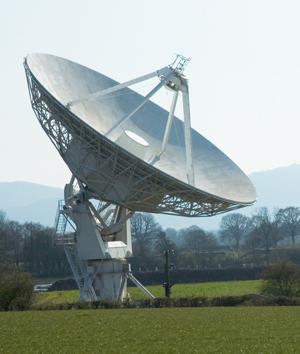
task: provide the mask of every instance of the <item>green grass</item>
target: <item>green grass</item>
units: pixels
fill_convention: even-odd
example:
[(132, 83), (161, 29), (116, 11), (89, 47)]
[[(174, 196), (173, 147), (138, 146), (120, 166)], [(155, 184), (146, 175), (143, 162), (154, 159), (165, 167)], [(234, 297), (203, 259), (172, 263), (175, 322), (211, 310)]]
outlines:
[[(198, 283), (186, 284), (177, 284), (172, 287), (172, 297), (179, 297), (200, 296), (215, 297), (219, 296), (253, 294), (259, 292), (261, 281), (257, 280), (251, 281), (235, 281), (213, 282)], [(138, 288), (134, 287), (129, 287), (128, 291), (131, 297), (134, 299), (144, 298), (144, 296)], [(164, 290), (162, 286), (149, 286), (148, 289), (157, 297), (164, 297)]]
[[(258, 279), (253, 281), (237, 281), (217, 282), (213, 282), (189, 284), (177, 284), (172, 287), (172, 297), (204, 296), (213, 297), (231, 295), (241, 295), (258, 293), (261, 283)], [(34, 306), (49, 304), (58, 304), (66, 302), (70, 302), (70, 303), (78, 301), (79, 293), (76, 289), (69, 291), (58, 291), (41, 293), (36, 295)], [(146, 297), (137, 287), (129, 287), (128, 292), (132, 299), (142, 299)], [(162, 286), (159, 285), (146, 287), (157, 297), (164, 297), (164, 290)]]
[(68, 290), (64, 291), (55, 291), (40, 293), (36, 293), (34, 297), (33, 308), (37, 306), (46, 305), (57, 304), (61, 304), (66, 302), (71, 303), (78, 302), (79, 300), (79, 291), (77, 290)]
[(300, 353), (300, 307), (238, 307), (234, 308), (179, 308), (145, 309), (93, 310), (59, 311), (40, 311), (0, 313), (0, 352), (5, 353), (142, 353), (244, 353), (273, 353)]

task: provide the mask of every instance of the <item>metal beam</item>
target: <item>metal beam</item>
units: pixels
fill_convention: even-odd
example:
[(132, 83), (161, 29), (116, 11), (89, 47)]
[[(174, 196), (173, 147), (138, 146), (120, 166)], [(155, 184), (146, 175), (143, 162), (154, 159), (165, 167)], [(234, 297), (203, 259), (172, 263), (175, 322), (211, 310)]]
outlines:
[(105, 135), (107, 137), (116, 129), (122, 124), (129, 119), (146, 104), (153, 95), (164, 85), (166, 81), (170, 76), (172, 74), (170, 74), (161, 80), (159, 84), (152, 89), (145, 97), (141, 104), (136, 107), (133, 111), (126, 115), (122, 118), (114, 125), (109, 129)]
[(184, 132), (185, 142), (186, 164), (186, 170), (188, 182), (190, 185), (194, 186), (194, 172), (192, 156), (192, 150), (191, 129), (190, 108), (189, 97), (189, 93), (187, 81), (184, 86), (182, 88), (183, 110), (184, 114)]
[(179, 92), (176, 90), (174, 93), (169, 113), (168, 118), (165, 129), (162, 143), (160, 151), (152, 158), (149, 163), (152, 165), (155, 163), (159, 160), (161, 155), (163, 154), (166, 149), (167, 141), (168, 143), (169, 136), (171, 129), (175, 110)]
[(128, 272), (127, 276), (141, 291), (150, 298), (153, 299), (155, 299), (155, 296), (147, 289), (135, 278), (131, 272)]
[(103, 219), (100, 214), (91, 202), (88, 199), (88, 205), (89, 207), (92, 211), (95, 218), (97, 218), (100, 223), (104, 228), (108, 226), (107, 225)]
[(172, 102), (170, 110), (168, 117), (167, 123), (166, 125), (162, 143), (161, 151), (159, 155), (160, 155), (165, 151), (167, 142), (168, 142), (170, 131), (171, 129), (174, 116), (175, 108), (176, 110), (176, 105), (178, 97), (178, 91), (175, 91), (174, 93)]
[(172, 70), (168, 67), (164, 67), (164, 68), (142, 76), (136, 78), (123, 83), (118, 84), (103, 90), (96, 92), (84, 97), (79, 98), (75, 100), (68, 102), (67, 107), (68, 109), (78, 103), (92, 101), (98, 99), (98, 98), (112, 93), (120, 90), (127, 87), (150, 79), (156, 76), (160, 77), (161, 76), (169, 75)]

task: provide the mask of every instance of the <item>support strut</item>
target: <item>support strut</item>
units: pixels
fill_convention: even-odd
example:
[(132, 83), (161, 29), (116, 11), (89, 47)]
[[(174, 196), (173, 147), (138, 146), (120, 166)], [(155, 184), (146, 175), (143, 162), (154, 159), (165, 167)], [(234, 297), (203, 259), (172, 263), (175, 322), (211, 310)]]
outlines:
[[(65, 204), (60, 203), (56, 223), (56, 236), (57, 242), (63, 246), (69, 263), (80, 292), (80, 299), (86, 301), (103, 300), (118, 301), (122, 302), (126, 296), (127, 284), (127, 279), (130, 279), (150, 297), (154, 296), (146, 289), (142, 285), (132, 274), (127, 260), (132, 254), (130, 223), (129, 218), (133, 213), (117, 205), (100, 203), (100, 208), (97, 208), (90, 200), (91, 197), (87, 188), (78, 183), (80, 190), (75, 192), (73, 185), (76, 179), (72, 175), (71, 182), (65, 186)], [(67, 222), (69, 222), (75, 232), (71, 234), (67, 228)]]

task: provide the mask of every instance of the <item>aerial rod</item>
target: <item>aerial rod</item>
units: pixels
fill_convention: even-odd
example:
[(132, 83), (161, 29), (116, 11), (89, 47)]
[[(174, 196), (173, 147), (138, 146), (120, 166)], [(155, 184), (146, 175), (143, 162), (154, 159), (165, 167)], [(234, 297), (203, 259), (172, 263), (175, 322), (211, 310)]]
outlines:
[(174, 254), (174, 250), (167, 249), (164, 251), (165, 259), (165, 280), (163, 284), (163, 286), (165, 290), (165, 297), (170, 298), (171, 294), (171, 289), (173, 285), (170, 280), (170, 269), (173, 268), (173, 264), (170, 264), (170, 254)]
[(176, 57), (172, 64), (170, 65), (178, 74), (182, 74), (186, 67), (189, 63), (191, 60), (191, 58), (190, 57), (186, 57), (180, 54), (176, 54)]

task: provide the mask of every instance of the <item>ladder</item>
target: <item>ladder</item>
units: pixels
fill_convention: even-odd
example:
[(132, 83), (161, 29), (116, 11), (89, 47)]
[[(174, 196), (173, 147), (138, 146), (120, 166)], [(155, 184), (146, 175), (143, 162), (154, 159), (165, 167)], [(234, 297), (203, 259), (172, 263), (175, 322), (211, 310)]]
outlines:
[(97, 300), (97, 296), (94, 289), (87, 270), (86, 264), (78, 259), (76, 248), (72, 245), (64, 245), (64, 250), (70, 266), (75, 280), (79, 289), (80, 293), (80, 300), (86, 300), (95, 301)]
[[(66, 213), (64, 208), (65, 204), (63, 200), (59, 200), (55, 222), (55, 244), (63, 246), (69, 264), (73, 274), (75, 280), (80, 292), (80, 299), (93, 301), (97, 300), (97, 296), (94, 289), (87, 270), (87, 266), (84, 261), (82, 261), (78, 258), (76, 244), (75, 235), (75, 227), (71, 221)], [(66, 232), (68, 222), (74, 230), (74, 232)]]

